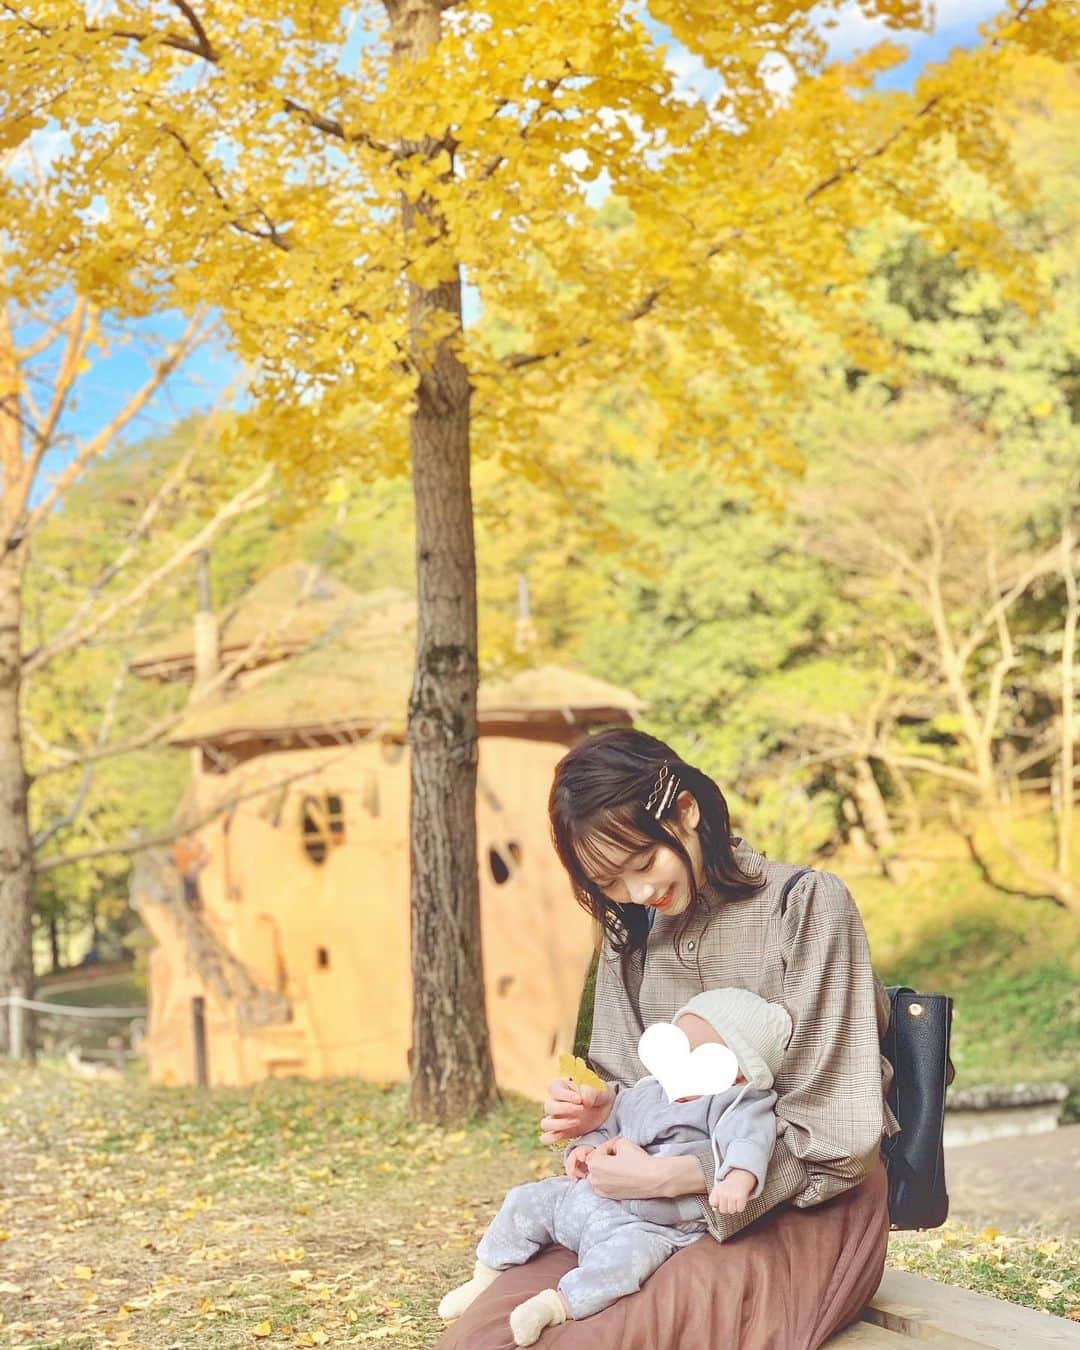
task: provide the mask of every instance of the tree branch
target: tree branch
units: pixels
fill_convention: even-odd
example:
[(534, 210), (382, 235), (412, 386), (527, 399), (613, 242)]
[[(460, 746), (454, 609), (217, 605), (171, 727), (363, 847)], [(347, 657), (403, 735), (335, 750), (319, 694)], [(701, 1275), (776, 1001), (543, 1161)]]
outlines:
[(100, 456), (142, 410), (172, 373), (200, 342), (204, 341), (213, 327), (212, 323), (200, 332), (206, 314), (200, 310), (193, 315), (185, 331), (157, 366), (149, 378), (120, 411), (83, 446), (61, 474), (51, 489), (27, 518), (20, 533), (23, 538), (31, 535), (51, 511), (61, 496), (95, 459)]
[[(197, 435), (158, 489), (152, 496), (132, 529), (119, 553), (90, 585), (84, 598), (67, 622), (67, 628), (80, 624), (99, 596), (131, 560), (139, 543), (146, 538), (154, 521), (168, 500), (178, 489), (185, 477), (193, 459), (204, 447), (208, 429), (214, 425), (214, 412), (213, 408), (202, 421)], [(227, 400), (230, 390), (225, 390), (217, 401), (217, 407)]]
[[(35, 852), (62, 830), (74, 823), (81, 811), (89, 794), (94, 779), (95, 767), (94, 762), (86, 762), (78, 789), (68, 810), (50, 825), (32, 837), (32, 848)], [(107, 741), (114, 718), (119, 697), (129, 673), (129, 663), (124, 662), (115, 676), (97, 734), (97, 742), (99, 747)]]
[[(802, 199), (804, 205), (846, 178), (857, 172), (869, 162), (886, 154), (893, 144), (920, 119), (928, 115), (940, 101), (942, 95), (935, 95), (918, 110), (911, 121), (898, 128), (878, 146), (830, 175), (805, 193)], [(590, 344), (596, 339), (582, 335), (569, 345), (541, 353), (515, 353), (502, 358), (502, 364), (512, 370), (525, 368)], [(652, 312), (671, 282), (663, 280), (647, 292), (639, 302), (616, 321), (633, 323)], [(743, 230), (733, 230), (723, 241), (713, 244), (704, 257), (710, 260), (743, 235)]]
[(116, 601), (80, 630), (69, 622), (62, 631), (45, 646), (36, 648), (23, 659), (24, 674), (31, 674), (63, 652), (82, 644), (86, 639), (99, 631), (119, 613), (142, 600), (149, 591), (201, 549), (209, 544), (228, 519), (261, 506), (268, 499), (262, 492), (273, 476), (273, 466), (267, 466), (255, 479), (221, 507), (204, 528), (189, 540), (166, 562), (145, 577), (125, 596)]
[(176, 6), (187, 19), (196, 35), (199, 53), (206, 60), (216, 63), (218, 59), (205, 30), (199, 18), (187, 0), (172, 0)]
[(34, 861), (34, 875), (40, 875), (64, 866), (101, 857), (129, 855), (170, 843), (218, 818), (243, 802), (272, 792), (291, 783), (323, 772), (326, 768), (353, 753), (357, 746), (375, 739), (391, 724), (387, 719), (356, 738), (342, 751), (319, 763), (283, 776), (248, 791), (239, 791), (224, 798), (204, 813), (172, 824), (168, 829), (125, 844), (105, 845), (99, 848), (83, 850), (72, 854), (55, 856)]
[(1034, 581), (1057, 570), (1059, 555), (1059, 545), (1055, 544), (1024, 569), (1009, 589), (983, 615), (957, 650), (958, 659), (965, 665), (984, 636), (997, 621), (999, 616), (1009, 609), (1025, 592)]
[[(261, 656), (268, 643), (286, 628), (314, 590), (322, 567), (344, 519), (345, 507), (342, 503), (304, 582), (288, 606), (278, 612), (275, 623), (263, 629), (213, 676), (192, 693), (182, 708), (159, 719), (138, 736), (127, 742), (102, 747), (86, 755), (69, 754), (61, 763), (47, 766), (30, 777), (35, 782), (80, 766), (144, 749), (159, 742), (164, 735), (186, 717), (191, 711), (209, 700), (228, 685), (234, 676)], [(315, 646), (330, 632), (330, 627), (310, 640), (306, 651)]]
[[(178, 144), (184, 156), (208, 186), (216, 199), (230, 215), (228, 223), (235, 230), (254, 238), (268, 242), (282, 251), (290, 251), (290, 245), (279, 233), (276, 225), (262, 207), (257, 208), (258, 214), (267, 222), (268, 230), (261, 231), (243, 223), (241, 216), (235, 212), (225, 195), (219, 187), (209, 169), (200, 161), (183, 135), (165, 122), (158, 122), (158, 129)], [(148, 111), (154, 111), (148, 104)]]
[[(974, 836), (955, 803), (950, 801), (950, 816), (954, 827), (964, 840), (971, 860), (986, 883), (1002, 893), (1030, 900), (1049, 901), (1062, 908), (1070, 908), (1053, 887), (1039, 892), (1010, 886), (994, 875), (989, 865), (978, 849)], [(1016, 853), (1015, 848), (1003, 833), (1000, 826), (991, 818), (991, 826), (999, 843), (1004, 846), (1008, 855), (1024, 873), (1037, 879)]]
[(884, 155), (891, 147), (915, 122), (929, 114), (941, 100), (942, 95), (935, 95), (920, 108), (912, 121), (898, 128), (878, 146), (862, 155), (856, 157), (804, 194), (803, 201), (808, 204), (815, 198), (844, 179), (856, 173), (869, 162)]

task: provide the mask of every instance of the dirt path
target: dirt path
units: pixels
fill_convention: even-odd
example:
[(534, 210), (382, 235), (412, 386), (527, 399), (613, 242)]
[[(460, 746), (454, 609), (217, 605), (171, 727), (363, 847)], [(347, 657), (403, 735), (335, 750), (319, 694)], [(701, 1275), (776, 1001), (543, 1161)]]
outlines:
[(950, 1217), (965, 1224), (1023, 1230), (1035, 1226), (1059, 1236), (1080, 1236), (1080, 1123), (1042, 1134), (985, 1141), (946, 1149), (946, 1177), (951, 1200)]

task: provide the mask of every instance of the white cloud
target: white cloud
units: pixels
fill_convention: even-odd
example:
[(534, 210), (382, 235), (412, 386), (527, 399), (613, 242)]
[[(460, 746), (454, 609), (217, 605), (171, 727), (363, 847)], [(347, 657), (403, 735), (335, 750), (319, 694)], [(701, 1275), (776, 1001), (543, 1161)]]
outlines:
[(665, 52), (665, 68), (672, 74), (674, 91), (679, 100), (689, 103), (710, 99), (717, 89), (717, 77), (697, 55), (677, 43), (673, 43)]
[[(836, 21), (834, 27), (822, 30), (828, 42), (828, 54), (831, 59), (843, 58), (889, 38), (909, 39), (920, 30), (892, 30), (880, 19), (868, 18), (855, 0), (849, 1), (835, 11), (822, 8), (817, 15), (819, 28), (826, 18)], [(1002, 0), (931, 0), (933, 31), (939, 33), (958, 28), (973, 28), (1001, 11), (1004, 7)]]
[(766, 88), (781, 103), (786, 102), (795, 84), (795, 73), (788, 59), (779, 53), (773, 53), (762, 58), (758, 68), (758, 72)]

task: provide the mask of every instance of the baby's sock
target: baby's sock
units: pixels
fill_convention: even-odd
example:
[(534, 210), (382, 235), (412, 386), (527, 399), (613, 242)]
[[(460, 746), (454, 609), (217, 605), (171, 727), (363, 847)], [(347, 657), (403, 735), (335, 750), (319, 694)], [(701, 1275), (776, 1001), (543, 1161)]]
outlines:
[(563, 1324), (567, 1319), (567, 1313), (558, 1291), (554, 1289), (545, 1289), (519, 1305), (511, 1312), (509, 1320), (516, 1347), (530, 1346), (536, 1341), (547, 1326)]
[(502, 1272), (487, 1266), (477, 1259), (472, 1278), (468, 1281), (452, 1290), (445, 1295), (438, 1306), (438, 1315), (445, 1320), (452, 1320), (460, 1316), (468, 1307), (498, 1276)]

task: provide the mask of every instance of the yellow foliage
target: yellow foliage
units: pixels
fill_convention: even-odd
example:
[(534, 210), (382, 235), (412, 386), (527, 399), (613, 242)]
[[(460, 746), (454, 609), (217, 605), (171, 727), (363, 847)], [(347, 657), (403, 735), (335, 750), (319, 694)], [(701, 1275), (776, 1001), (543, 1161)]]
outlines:
[[(655, 0), (649, 11), (703, 62), (714, 92), (687, 97), (658, 36), (616, 0), (485, 0), (466, 6), (303, 5), (267, 0), (257, 15), (236, 0), (171, 8), (128, 0), (99, 13), (73, 0), (32, 0), (0, 11), (6, 77), (0, 95), (0, 141), (12, 157), (1, 187), (7, 292), (22, 303), (65, 286), (118, 313), (208, 304), (224, 316), (236, 354), (253, 371), (253, 422), (293, 482), (297, 509), (320, 499), (341, 472), (395, 473), (408, 463), (421, 383), (452, 350), (468, 372), (470, 440), (478, 455), (517, 460), (523, 473), (550, 453), (570, 391), (599, 390), (633, 372), (668, 454), (707, 452), (751, 481), (794, 467), (789, 423), (817, 331), (832, 336), (864, 368), (882, 370), (891, 356), (873, 341), (859, 312), (868, 260), (849, 247), (853, 231), (887, 211), (912, 221), (939, 247), (997, 277), (1004, 297), (1037, 304), (1038, 280), (994, 215), (964, 212), (945, 186), (954, 157), (985, 178), (1004, 202), (1022, 203), (1024, 190), (992, 117), (1026, 52), (1065, 62), (1076, 51), (1077, 19), (1069, 6), (1034, 3), (1000, 17), (983, 46), (927, 69), (912, 93), (874, 91), (874, 78), (904, 57), (896, 43), (827, 66), (823, 38), (800, 0), (722, 7), (702, 0)], [(899, 30), (925, 22), (921, 0), (865, 0), (864, 8)], [(24, 152), (50, 138), (44, 190)], [(463, 276), (483, 322), (461, 322)], [(512, 323), (515, 349), (494, 353), (494, 329)], [(792, 72), (791, 92), (778, 92), (768, 73), (779, 62)]]

